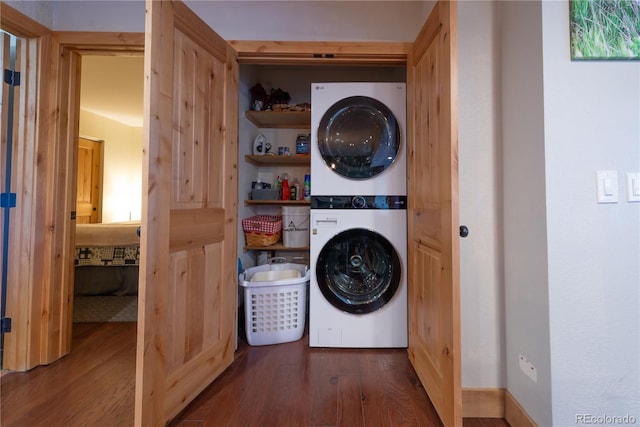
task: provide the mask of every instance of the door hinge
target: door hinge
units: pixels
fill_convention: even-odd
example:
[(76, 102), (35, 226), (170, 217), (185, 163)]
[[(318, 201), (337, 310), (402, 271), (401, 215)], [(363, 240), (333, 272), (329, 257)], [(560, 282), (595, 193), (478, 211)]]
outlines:
[(5, 317), (0, 319), (0, 333), (7, 333), (11, 332), (11, 321), (12, 319), (8, 317)]
[(4, 78), (3, 76), (4, 83), (8, 84), (12, 86), (19, 86), (20, 84), (20, 72), (8, 69), (5, 69), (4, 72)]
[(0, 207), (3, 208), (12, 208), (16, 207), (16, 193), (1, 193), (0, 196)]

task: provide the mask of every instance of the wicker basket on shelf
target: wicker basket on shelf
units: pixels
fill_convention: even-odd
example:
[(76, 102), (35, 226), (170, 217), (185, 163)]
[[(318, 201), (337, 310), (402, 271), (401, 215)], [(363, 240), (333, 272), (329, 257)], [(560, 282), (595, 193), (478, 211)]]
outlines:
[(242, 220), (242, 224), (246, 239), (247, 246), (258, 246), (262, 247), (266, 246), (270, 246), (276, 243), (280, 240), (282, 225), (282, 216), (266, 215), (256, 215)]

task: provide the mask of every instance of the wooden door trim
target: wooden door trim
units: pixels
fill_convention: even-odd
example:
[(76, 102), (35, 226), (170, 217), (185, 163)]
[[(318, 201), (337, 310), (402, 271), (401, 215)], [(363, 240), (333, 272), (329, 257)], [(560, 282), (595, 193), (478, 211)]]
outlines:
[(504, 401), (505, 413), (504, 418), (511, 426), (530, 427), (538, 427), (538, 424), (533, 419), (509, 391), (505, 391), (505, 397)]
[(60, 44), (66, 48), (75, 51), (86, 53), (94, 52), (101, 55), (125, 55), (129, 54), (136, 55), (141, 55), (144, 51), (144, 33), (136, 32), (94, 32), (54, 31), (53, 34)]
[(56, 89), (60, 60), (57, 54), (57, 45), (48, 28), (1, 2), (0, 24), (2, 28), (23, 39), (28, 47), (28, 57), (24, 57), (20, 90), (21, 98), (28, 104), (19, 111), (17, 121), (21, 121), (20, 131), (15, 134), (14, 157), (18, 163), (13, 166), (17, 172), (13, 185), (18, 196), (16, 207), (11, 214), (13, 224), (9, 238), (9, 249), (13, 267), (8, 273), (7, 316), (13, 319), (12, 332), (5, 335), (5, 368), (18, 371), (25, 371), (38, 365), (51, 363), (69, 351), (71, 342), (69, 309), (69, 290), (66, 286), (72, 266), (59, 261), (71, 258), (67, 232), (69, 228), (68, 211), (54, 208), (60, 200), (67, 201), (71, 196), (64, 191), (67, 178), (65, 171), (69, 160), (68, 146), (64, 140), (57, 138), (67, 130), (67, 116), (56, 109), (57, 95)]
[[(383, 64), (392, 65), (405, 65), (412, 47), (412, 43), (396, 42), (373, 42), (291, 41), (265, 41), (233, 40), (228, 42), (237, 53), (239, 63), (288, 64), (292, 65), (303, 64), (350, 64), (373, 65)], [(144, 50), (144, 33), (130, 32), (86, 32), (56, 31), (52, 33), (61, 45), (74, 51), (104, 55), (143, 54)], [(218, 56), (224, 54), (218, 51)]]
[(438, 7), (434, 7), (423, 27), (423, 31), (421, 31), (411, 48), (410, 57), (414, 60), (422, 56), (437, 35), (440, 29), (440, 10)]
[[(502, 388), (462, 388), (463, 418), (505, 418), (505, 394), (506, 390)], [(520, 424), (511, 424), (515, 426)]]
[(28, 38), (38, 37), (48, 35), (52, 32), (50, 29), (6, 4), (4, 2), (0, 2), (0, 28), (16, 36)]
[(239, 63), (264, 64), (327, 64), (347, 65), (351, 64), (374, 65), (382, 64), (391, 65), (405, 65), (412, 43), (394, 42), (370, 42), (296, 41), (264, 41), (234, 40), (229, 42), (238, 54)]
[[(77, 173), (77, 143), (79, 136), (81, 56), (85, 54), (115, 55), (130, 54), (140, 55), (144, 45), (135, 45), (120, 33), (91, 33), (83, 32), (77, 33), (78, 39), (74, 40), (69, 36), (73, 33), (54, 33), (52, 35), (55, 47), (51, 53), (55, 60), (55, 77), (50, 86), (57, 94), (52, 107), (54, 111), (60, 111), (59, 115), (51, 114), (55, 122), (54, 127), (58, 132), (55, 138), (61, 149), (53, 155), (60, 159), (55, 167), (58, 174), (66, 176), (66, 181), (56, 181), (55, 193), (67, 195), (59, 200), (52, 200), (50, 207), (64, 222), (64, 227), (59, 227), (64, 236), (66, 253), (56, 261), (68, 272), (63, 281), (55, 286), (60, 286), (66, 296), (67, 304), (60, 315), (65, 319), (63, 332), (68, 338), (66, 350), (61, 356), (71, 351), (71, 343), (73, 316), (73, 308), (72, 304), (74, 292), (73, 281), (73, 253), (75, 245), (75, 220), (69, 220), (71, 212), (75, 210), (76, 179)], [(131, 39), (144, 43), (143, 39), (135, 37)], [(55, 292), (54, 284), (52, 283), (49, 290)]]

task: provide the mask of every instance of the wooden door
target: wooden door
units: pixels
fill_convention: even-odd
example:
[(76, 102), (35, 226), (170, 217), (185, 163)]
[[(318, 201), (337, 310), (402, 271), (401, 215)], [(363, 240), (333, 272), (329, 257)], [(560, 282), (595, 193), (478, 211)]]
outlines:
[(136, 380), (135, 426), (158, 426), (173, 418), (232, 362), (236, 344), (237, 280), (237, 185), (238, 71), (236, 55), (232, 48), (181, 2), (148, 0), (146, 4), (145, 55), (143, 193), (141, 249), (141, 271)]
[(102, 142), (98, 140), (93, 140), (81, 137), (78, 141), (77, 170), (76, 203), (76, 223), (80, 224), (101, 222), (102, 190)]
[(408, 59), (408, 111), (409, 139), (408, 186), (409, 354), (410, 360), (445, 426), (462, 426), (459, 270), (458, 146), (457, 81), (457, 2), (441, 0), (437, 3), (415, 42)]

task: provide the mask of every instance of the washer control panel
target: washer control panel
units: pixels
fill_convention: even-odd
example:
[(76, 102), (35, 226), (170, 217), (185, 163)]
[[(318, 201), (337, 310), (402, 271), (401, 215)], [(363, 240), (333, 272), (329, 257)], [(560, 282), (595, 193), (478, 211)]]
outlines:
[(382, 195), (378, 196), (352, 195), (354, 196), (311, 196), (311, 208), (314, 209), (387, 209), (407, 209), (407, 196)]

